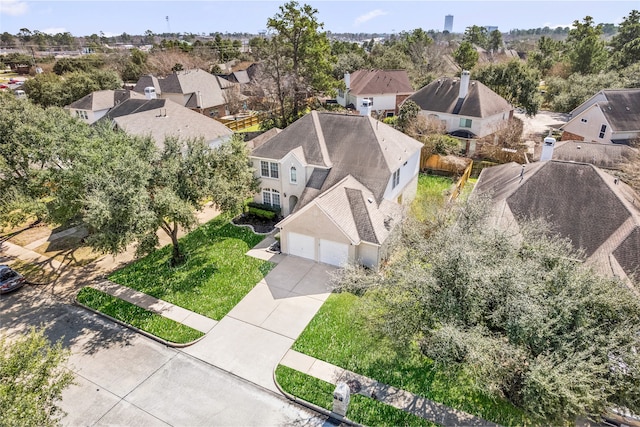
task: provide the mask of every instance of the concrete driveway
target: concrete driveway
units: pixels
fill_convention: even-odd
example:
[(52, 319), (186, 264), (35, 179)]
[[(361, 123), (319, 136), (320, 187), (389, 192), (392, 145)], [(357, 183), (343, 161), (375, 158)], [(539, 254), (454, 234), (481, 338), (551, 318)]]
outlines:
[(330, 294), (328, 283), (331, 274), (337, 268), (296, 257), (288, 256), (283, 258), (268, 275), (255, 286), (253, 290), (220, 321), (206, 337), (183, 351), (188, 354), (200, 359), (267, 389), (278, 392), (273, 379), (273, 371), (287, 351), (315, 315)]

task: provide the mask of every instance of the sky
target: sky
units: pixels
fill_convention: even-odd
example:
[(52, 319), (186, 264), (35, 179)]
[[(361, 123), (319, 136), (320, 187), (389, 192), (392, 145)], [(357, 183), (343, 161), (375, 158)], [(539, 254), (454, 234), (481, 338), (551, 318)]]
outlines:
[[(275, 15), (284, 1), (258, 0), (132, 0), (128, 1), (94, 0), (77, 0), (65, 1), (43, 0), (30, 1), (16, 0), (0, 0), (0, 32), (16, 34), (23, 28), (52, 34), (68, 32), (77, 37), (103, 33), (106, 37), (125, 33), (132, 35), (144, 34), (147, 30), (157, 33), (169, 32), (202, 34), (244, 32), (255, 34), (266, 29), (267, 19)], [(609, 23), (618, 24), (634, 9), (640, 9), (639, 1), (579, 0), (536, 1), (430, 0), (396, 1), (345, 0), (298, 0), (302, 4), (309, 4), (318, 10), (317, 19), (324, 24), (324, 30), (336, 33), (395, 33), (419, 28), (443, 31), (445, 15), (454, 15), (453, 32), (462, 33), (468, 25), (497, 26), (500, 31), (507, 32), (512, 29), (527, 29), (543, 27), (571, 26), (574, 21), (581, 21), (587, 16), (593, 17), (595, 23)]]

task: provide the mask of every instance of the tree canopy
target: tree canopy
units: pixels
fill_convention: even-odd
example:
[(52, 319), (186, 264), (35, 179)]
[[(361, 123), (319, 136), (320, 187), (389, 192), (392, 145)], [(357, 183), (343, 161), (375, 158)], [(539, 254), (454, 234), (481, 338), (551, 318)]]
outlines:
[(71, 352), (62, 347), (61, 340), (52, 345), (44, 335), (43, 331), (32, 328), (28, 333), (12, 341), (0, 336), (0, 417), (2, 425), (13, 426), (55, 426), (59, 424), (60, 418), (64, 413), (58, 406), (63, 390), (73, 383), (73, 374), (64, 365)]
[(368, 273), (354, 267), (345, 270), (339, 283), (341, 289), (364, 293), (368, 324), (375, 330), (382, 331), (401, 346), (417, 344), (421, 352), (443, 369), (453, 372), (464, 372), (479, 389), (494, 396), (504, 398), (523, 409), (542, 425), (560, 425), (574, 422), (577, 416), (599, 415), (612, 406), (629, 408), (637, 414), (640, 410), (640, 301), (623, 283), (600, 277), (580, 261), (581, 254), (573, 250), (570, 243), (548, 234), (548, 228), (541, 222), (521, 224), (518, 233), (492, 226), (483, 203), (477, 201), (429, 226), (411, 221), (405, 225), (403, 238), (388, 266), (380, 274)]

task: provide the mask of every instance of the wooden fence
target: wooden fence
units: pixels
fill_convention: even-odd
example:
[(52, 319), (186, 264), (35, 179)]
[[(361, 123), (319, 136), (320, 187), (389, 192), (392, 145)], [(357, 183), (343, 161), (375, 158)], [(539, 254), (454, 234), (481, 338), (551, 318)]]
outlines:
[(245, 117), (228, 119), (222, 118), (215, 118), (220, 122), (226, 126), (233, 131), (239, 131), (261, 123), (265, 117), (264, 113), (259, 113), (261, 114), (256, 114)]
[(473, 167), (473, 163), (474, 162), (470, 161), (467, 166), (463, 174), (457, 182), (453, 191), (449, 199), (449, 202), (453, 201), (459, 196), (463, 189), (468, 179), (470, 178)]

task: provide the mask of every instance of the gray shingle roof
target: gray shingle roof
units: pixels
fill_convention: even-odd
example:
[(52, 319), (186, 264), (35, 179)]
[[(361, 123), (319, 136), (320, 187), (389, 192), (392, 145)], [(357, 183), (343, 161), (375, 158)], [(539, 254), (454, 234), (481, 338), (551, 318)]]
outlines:
[(485, 118), (501, 113), (513, 110), (513, 107), (507, 101), (480, 82), (473, 80), (470, 81), (468, 92), (463, 102), (459, 103), (460, 78), (443, 77), (432, 82), (415, 93), (408, 98), (416, 103), (423, 110), (451, 114), (457, 114), (463, 116)]
[(352, 175), (375, 195), (377, 201), (381, 200), (392, 173), (398, 168), (412, 155), (422, 147), (421, 143), (390, 127), (367, 116), (350, 115), (329, 113), (318, 113), (314, 111), (294, 123), (253, 151), (251, 156), (278, 160), (298, 147), (302, 147), (307, 163), (320, 169), (330, 169), (319, 191), (324, 191), (334, 185), (348, 175)]
[(129, 99), (111, 110), (103, 119), (111, 119), (123, 130), (133, 135), (146, 136), (151, 136), (160, 147), (167, 136), (174, 136), (185, 139), (203, 138), (207, 143), (220, 142), (234, 133), (221, 123), (189, 109), (167, 99), (143, 100)]
[(71, 104), (67, 107), (80, 110), (95, 111), (107, 110), (130, 98), (139, 99), (144, 99), (144, 97), (138, 93), (123, 89), (117, 90), (105, 90), (93, 92), (78, 100)]
[(361, 240), (378, 244), (380, 243), (377, 238), (371, 219), (367, 210), (363, 194), (360, 190), (349, 188), (345, 188), (346, 194), (355, 223), (358, 234)]
[(356, 95), (394, 94), (409, 94), (413, 93), (413, 88), (409, 80), (408, 73), (404, 70), (371, 70), (361, 69), (350, 74), (350, 92)]
[(637, 151), (633, 148), (629, 146), (621, 144), (595, 143), (580, 141), (560, 141), (555, 144), (553, 155), (554, 160), (572, 161), (582, 163), (589, 163), (601, 168), (615, 170), (619, 169), (621, 164), (627, 161), (633, 157)]
[(528, 218), (545, 218), (551, 225), (553, 231), (564, 237), (569, 238), (576, 249), (583, 249), (588, 262), (592, 262), (611, 274), (609, 256), (614, 256), (627, 275), (640, 263), (640, 238), (637, 231), (640, 226), (640, 198), (627, 186), (591, 164), (555, 161), (546, 161), (527, 165), (521, 179), (522, 165), (511, 163), (484, 169), (472, 194), (490, 194), (496, 209), (497, 221), (504, 219), (507, 224), (511, 213), (516, 220)]
[(640, 131), (640, 89), (621, 89), (617, 90), (611, 89), (602, 91), (608, 102), (602, 102), (598, 104), (601, 110), (614, 131), (618, 132), (631, 131)]

